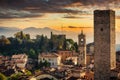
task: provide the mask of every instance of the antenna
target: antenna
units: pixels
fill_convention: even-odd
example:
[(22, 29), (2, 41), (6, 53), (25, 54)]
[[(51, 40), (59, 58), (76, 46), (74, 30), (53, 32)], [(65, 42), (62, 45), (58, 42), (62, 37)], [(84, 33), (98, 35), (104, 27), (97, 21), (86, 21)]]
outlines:
[(83, 34), (83, 29), (81, 29), (81, 34)]

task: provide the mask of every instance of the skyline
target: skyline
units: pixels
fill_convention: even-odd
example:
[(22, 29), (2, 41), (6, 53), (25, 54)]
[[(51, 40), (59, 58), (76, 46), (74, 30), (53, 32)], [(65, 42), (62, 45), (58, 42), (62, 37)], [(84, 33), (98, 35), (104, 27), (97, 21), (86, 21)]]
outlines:
[[(93, 11), (97, 9), (113, 9), (116, 13), (116, 25), (117, 43), (120, 43), (119, 39), (120, 27), (119, 22), (120, 24), (120, 0), (114, 0), (116, 1), (110, 0), (90, 0), (92, 1), (86, 0), (0, 0), (0, 27), (13, 27), (23, 29), (31, 27), (40, 28), (48, 27), (55, 30), (62, 31), (66, 31), (72, 34), (73, 32), (78, 34), (79, 33), (80, 33), (82, 29), (87, 36), (89, 43), (92, 39), (93, 42), (93, 25), (94, 27), (93, 20)], [(77, 39), (78, 38), (75, 38), (75, 42)], [(71, 37), (74, 39), (74, 38), (72, 35)]]

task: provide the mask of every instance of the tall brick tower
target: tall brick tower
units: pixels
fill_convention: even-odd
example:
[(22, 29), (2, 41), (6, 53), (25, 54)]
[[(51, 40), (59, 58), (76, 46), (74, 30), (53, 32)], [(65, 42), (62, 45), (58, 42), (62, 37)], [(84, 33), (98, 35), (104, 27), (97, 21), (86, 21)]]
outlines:
[(83, 31), (80, 32), (82, 33), (78, 35), (78, 44), (79, 48), (78, 46), (79, 53), (78, 64), (82, 64), (80, 65), (84, 66), (86, 65), (86, 37), (84, 33), (83, 35)]
[(94, 40), (95, 48), (94, 46), (95, 52), (95, 57), (94, 55), (95, 61), (95, 73), (94, 80), (110, 80), (110, 75), (111, 71), (110, 73), (111, 69), (117, 68), (116, 67), (116, 63), (115, 48), (115, 11), (111, 10), (95, 10), (94, 13)]

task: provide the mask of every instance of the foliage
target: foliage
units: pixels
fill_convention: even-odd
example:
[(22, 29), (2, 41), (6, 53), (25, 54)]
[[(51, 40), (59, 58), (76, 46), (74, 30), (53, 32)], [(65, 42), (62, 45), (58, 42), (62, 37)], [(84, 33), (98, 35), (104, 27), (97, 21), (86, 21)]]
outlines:
[(51, 78), (51, 80), (54, 80), (54, 78)]
[(69, 50), (73, 50), (77, 51), (78, 47), (77, 48), (77, 43), (76, 43), (71, 39), (66, 39), (66, 49)]
[(38, 66), (38, 68), (49, 67), (50, 67), (50, 63), (49, 62), (45, 60), (45, 61), (42, 62), (41, 60)]
[(7, 38), (4, 36), (3, 35), (1, 39), (0, 40), (0, 51), (2, 54), (3, 55), (8, 56), (12, 56), (14, 54), (25, 53), (31, 58), (35, 59), (37, 58), (39, 53), (44, 52), (49, 52), (59, 50), (73, 50), (77, 51), (78, 48), (77, 43), (76, 43), (71, 39), (65, 39), (65, 37), (63, 36), (54, 35), (49, 39), (48, 40), (47, 36), (42, 35), (38, 35), (37, 34), (36, 39), (30, 39), (30, 35), (28, 34), (26, 34), (21, 31), (22, 32), (19, 32), (15, 33), (14, 38), (12, 37)]
[(36, 56), (35, 50), (34, 49), (30, 49), (29, 54), (30, 59), (31, 58), (35, 58)]
[(28, 76), (32, 75), (32, 74), (28, 69), (27, 71), (26, 69), (25, 74)]
[(11, 75), (8, 79), (9, 80), (18, 80), (19, 77), (22, 76), (23, 73), (19, 72), (20, 73), (15, 73)]
[(44, 66), (46, 67), (50, 67), (50, 64), (46, 59), (43, 63)]
[(0, 74), (0, 80), (6, 80), (7, 79), (6, 76), (1, 73)]
[(30, 35), (28, 34), (24, 34), (23, 31), (19, 31), (21, 32), (16, 32), (18, 33), (14, 34), (15, 38), (23, 40), (23, 39), (27, 40), (30, 39)]
[(5, 36), (1, 36), (0, 43), (0, 44), (4, 46), (5, 45), (11, 44), (10, 43), (9, 38), (8, 40)]

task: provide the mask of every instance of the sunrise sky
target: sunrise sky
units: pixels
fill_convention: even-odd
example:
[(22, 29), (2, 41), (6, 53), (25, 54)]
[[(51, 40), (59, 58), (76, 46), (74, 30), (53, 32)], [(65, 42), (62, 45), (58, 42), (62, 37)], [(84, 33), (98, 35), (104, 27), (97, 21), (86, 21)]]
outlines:
[[(120, 32), (120, 24), (119, 26), (120, 20), (120, 0), (0, 0), (0, 27), (16, 27), (22, 29), (30, 27), (42, 28), (47, 27), (58, 30), (61, 30), (75, 32), (79, 32), (83, 29), (86, 34), (92, 34), (93, 36), (93, 11), (97, 9), (112, 9), (116, 11), (116, 30), (119, 34)], [(119, 44), (120, 43), (119, 39), (117, 39), (117, 43), (119, 40)], [(62, 27), (64, 28), (61, 28)], [(117, 36), (118, 38), (118, 35)]]

